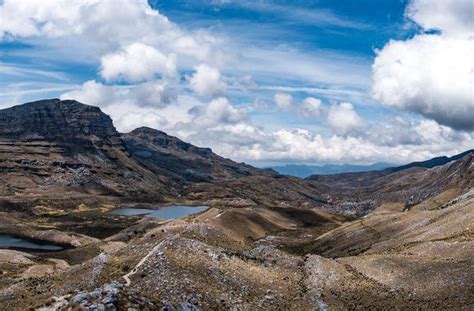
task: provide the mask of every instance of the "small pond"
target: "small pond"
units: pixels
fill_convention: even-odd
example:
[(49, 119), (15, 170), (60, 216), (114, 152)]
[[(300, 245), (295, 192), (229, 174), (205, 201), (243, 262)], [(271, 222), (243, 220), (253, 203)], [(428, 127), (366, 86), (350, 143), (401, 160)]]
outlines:
[(10, 248), (17, 249), (38, 250), (43, 251), (56, 251), (63, 250), (64, 247), (46, 242), (33, 239), (25, 238), (17, 236), (5, 234), (0, 234), (0, 249), (6, 249)]
[(133, 216), (142, 215), (147, 217), (151, 217), (166, 220), (174, 219), (198, 213), (207, 209), (207, 206), (195, 206), (175, 205), (171, 205), (155, 209), (133, 208), (121, 208), (113, 210), (111, 213), (116, 215)]

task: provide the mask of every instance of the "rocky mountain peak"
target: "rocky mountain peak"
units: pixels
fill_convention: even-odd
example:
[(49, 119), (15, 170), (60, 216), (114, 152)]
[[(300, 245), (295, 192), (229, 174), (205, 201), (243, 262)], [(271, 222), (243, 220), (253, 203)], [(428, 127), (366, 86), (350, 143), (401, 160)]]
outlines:
[(183, 141), (177, 137), (171, 136), (166, 133), (162, 131), (146, 127), (140, 127), (125, 135), (129, 137), (131, 136), (151, 143), (155, 146), (171, 150), (178, 150), (186, 152), (190, 152), (195, 153), (206, 156), (211, 156), (213, 151), (209, 148), (203, 148), (197, 147), (189, 143)]
[(0, 136), (13, 138), (34, 139), (44, 139), (65, 140), (73, 138), (85, 138), (96, 137), (102, 139), (109, 139), (119, 137), (120, 135), (113, 125), (111, 118), (100, 110), (100, 108), (83, 104), (79, 102), (72, 100), (49, 99), (24, 104), (5, 109), (0, 111)]

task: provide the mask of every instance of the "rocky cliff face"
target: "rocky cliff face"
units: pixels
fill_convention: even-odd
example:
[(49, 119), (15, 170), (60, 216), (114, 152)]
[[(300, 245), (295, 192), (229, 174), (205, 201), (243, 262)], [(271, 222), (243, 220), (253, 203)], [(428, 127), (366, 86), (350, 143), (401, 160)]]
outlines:
[(262, 175), (269, 174), (265, 171), (245, 164), (235, 162), (217, 155), (209, 148), (201, 148), (185, 142), (175, 137), (170, 136), (163, 132), (148, 128), (138, 128), (130, 133), (121, 135), (131, 156), (156, 174), (167, 175), (180, 182), (207, 182), (218, 180), (229, 179), (253, 175)]
[(70, 100), (62, 101), (58, 99), (52, 99), (33, 102), (2, 110), (0, 113), (0, 137), (36, 140), (42, 139), (60, 141), (66, 141), (72, 139), (86, 139), (111, 141), (120, 137), (120, 135), (116, 130), (109, 116), (101, 112), (99, 108), (82, 104), (76, 101)]
[(139, 195), (145, 192), (143, 185), (148, 185), (155, 188), (154, 196), (159, 198), (168, 193), (160, 180), (130, 158), (120, 135), (113, 125), (112, 120), (97, 107), (89, 106), (70, 100), (51, 99), (28, 103), (0, 111), (0, 167), (1, 171), (0, 194), (5, 195), (32, 193), (62, 196), (69, 191), (98, 195)]

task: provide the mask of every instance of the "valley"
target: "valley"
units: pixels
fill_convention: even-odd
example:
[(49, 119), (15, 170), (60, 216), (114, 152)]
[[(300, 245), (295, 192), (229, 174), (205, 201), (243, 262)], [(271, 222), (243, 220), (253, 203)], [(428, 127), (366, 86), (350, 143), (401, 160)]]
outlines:
[[(4, 310), (187, 310), (249, 310), (436, 309), (470, 310), (474, 305), (474, 165), (472, 149), (452, 159), (377, 171), (311, 176), (305, 179), (282, 175), (218, 156), (211, 149), (198, 147), (154, 129), (140, 128), (124, 135), (116, 131), (110, 118), (97, 108), (77, 102), (51, 99), (0, 110), (0, 234), (59, 246), (63, 249), (47, 250), (4, 247), (0, 252), (0, 304)], [(165, 216), (159, 212), (175, 206), (188, 207), (196, 210)], [(144, 216), (150, 210), (159, 217)], [(128, 211), (127, 215), (115, 212), (119, 209)]]

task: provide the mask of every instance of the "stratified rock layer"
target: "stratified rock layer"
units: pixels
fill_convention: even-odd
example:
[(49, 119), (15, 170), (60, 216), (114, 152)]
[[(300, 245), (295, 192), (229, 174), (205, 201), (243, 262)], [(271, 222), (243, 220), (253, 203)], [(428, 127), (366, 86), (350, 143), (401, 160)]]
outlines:
[(94, 140), (94, 136), (101, 139), (112, 140), (121, 137), (113, 125), (111, 118), (105, 114), (97, 107), (85, 105), (73, 100), (68, 100), (62, 101), (58, 99), (50, 99), (24, 104), (5, 109), (0, 112), (0, 137), (30, 139), (67, 140), (75, 138), (80, 139), (89, 138)]

